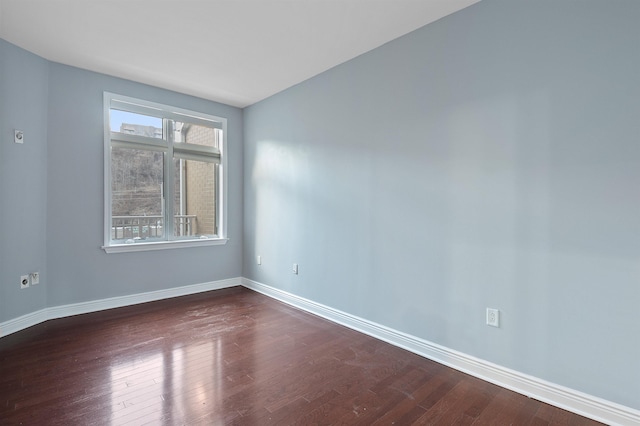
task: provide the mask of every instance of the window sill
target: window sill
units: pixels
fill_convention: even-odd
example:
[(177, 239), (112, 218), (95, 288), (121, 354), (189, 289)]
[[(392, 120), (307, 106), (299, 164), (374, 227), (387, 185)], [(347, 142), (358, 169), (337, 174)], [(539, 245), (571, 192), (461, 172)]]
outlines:
[(142, 251), (147, 251), (195, 247), (219, 245), (227, 244), (228, 238), (217, 238), (203, 240), (199, 239), (195, 240), (161, 241), (155, 242), (144, 242), (129, 244), (121, 244), (106, 246), (101, 247), (107, 253), (137, 252)]

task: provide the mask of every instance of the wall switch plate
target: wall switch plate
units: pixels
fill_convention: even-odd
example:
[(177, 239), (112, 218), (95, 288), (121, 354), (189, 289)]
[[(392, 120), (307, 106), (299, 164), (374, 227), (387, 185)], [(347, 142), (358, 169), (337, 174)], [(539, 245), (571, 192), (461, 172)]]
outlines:
[(32, 272), (31, 274), (30, 272), (30, 277), (31, 285), (35, 285), (39, 284), (39, 272)]
[(257, 264), (260, 265), (262, 264), (261, 257), (259, 254), (257, 257)]
[(499, 310), (497, 309), (487, 308), (486, 311), (486, 324), (490, 326), (497, 327), (499, 327)]
[(24, 141), (24, 132), (20, 130), (15, 129), (14, 132), (14, 142), (18, 144), (22, 144)]
[(28, 275), (22, 275), (20, 278), (20, 288), (23, 289), (28, 288), (30, 285), (30, 276)]
[(292, 272), (297, 275), (298, 273), (298, 264), (296, 263), (294, 263), (292, 268)]

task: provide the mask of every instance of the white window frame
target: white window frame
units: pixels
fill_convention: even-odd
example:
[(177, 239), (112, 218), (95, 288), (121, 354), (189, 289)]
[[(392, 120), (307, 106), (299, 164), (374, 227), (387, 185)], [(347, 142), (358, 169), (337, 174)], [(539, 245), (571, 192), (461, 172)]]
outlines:
[[(104, 92), (104, 244), (102, 248), (108, 253), (129, 252), (205, 246), (225, 244), (228, 240), (227, 235), (227, 162), (226, 150), (227, 136), (227, 120), (221, 117), (144, 100), (108, 92)], [(171, 137), (160, 139), (149, 138), (110, 131), (110, 111), (115, 105), (130, 112), (146, 114), (154, 110), (154, 115), (189, 123), (203, 125), (222, 129), (222, 139), (219, 144), (219, 159), (218, 189), (216, 199), (216, 211), (218, 227), (218, 233), (215, 237), (205, 238), (198, 237), (190, 238), (175, 238), (170, 231), (171, 226), (165, 226), (165, 239), (158, 241), (139, 241), (131, 244), (123, 243), (114, 243), (111, 239), (112, 214), (111, 171), (111, 152), (112, 142), (116, 139), (132, 146), (138, 143), (152, 149), (165, 152), (165, 166), (173, 161), (174, 143)], [(196, 146), (194, 150), (201, 151), (206, 155), (209, 148)], [(174, 219), (165, 217), (163, 222), (168, 225)], [(165, 175), (174, 175), (165, 171)], [(183, 151), (178, 147), (177, 151)]]

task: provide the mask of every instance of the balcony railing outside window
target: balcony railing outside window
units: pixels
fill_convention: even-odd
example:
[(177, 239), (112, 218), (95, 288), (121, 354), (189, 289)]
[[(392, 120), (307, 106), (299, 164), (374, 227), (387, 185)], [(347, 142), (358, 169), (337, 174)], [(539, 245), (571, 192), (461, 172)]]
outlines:
[[(112, 216), (111, 236), (112, 240), (116, 240), (140, 238), (141, 239), (163, 237), (163, 216)], [(176, 215), (174, 218), (174, 228), (177, 236), (190, 236), (195, 235), (197, 217), (194, 215)]]

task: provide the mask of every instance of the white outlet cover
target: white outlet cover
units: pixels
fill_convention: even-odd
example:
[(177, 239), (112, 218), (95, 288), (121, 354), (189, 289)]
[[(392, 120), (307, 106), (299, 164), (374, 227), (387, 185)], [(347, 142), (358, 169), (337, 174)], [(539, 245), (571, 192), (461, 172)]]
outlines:
[(486, 311), (486, 324), (490, 326), (497, 327), (499, 327), (500, 320), (499, 309), (487, 308)]
[(31, 285), (35, 285), (39, 284), (39, 272), (34, 272), (30, 274)]
[(24, 132), (20, 130), (14, 129), (14, 142), (18, 144), (22, 144), (24, 141)]
[(30, 285), (30, 276), (28, 275), (22, 275), (20, 278), (20, 288), (23, 289), (28, 288)]

